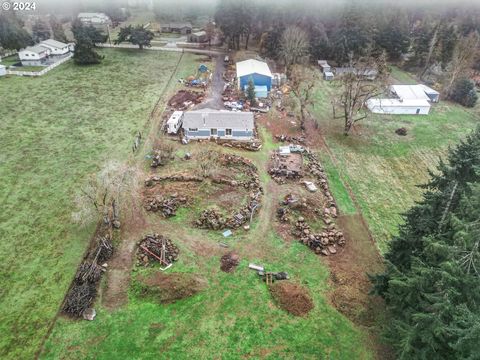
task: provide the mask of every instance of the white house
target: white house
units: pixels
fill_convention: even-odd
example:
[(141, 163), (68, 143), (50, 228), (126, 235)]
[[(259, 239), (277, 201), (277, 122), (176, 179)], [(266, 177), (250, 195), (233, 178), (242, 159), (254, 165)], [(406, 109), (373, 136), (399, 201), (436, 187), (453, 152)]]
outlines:
[(35, 66), (44, 65), (45, 60), (50, 52), (47, 48), (37, 45), (28, 47), (18, 52), (18, 55), (20, 60), (24, 66)]
[(394, 114), (401, 115), (399, 114), (422, 115), (428, 115), (431, 107), (430, 103), (424, 99), (408, 99), (404, 100), (400, 99), (369, 99), (367, 102), (367, 106), (371, 112), (379, 114)]
[(184, 113), (183, 120), (183, 127), (186, 139), (207, 139), (212, 138), (238, 140), (251, 140), (254, 136), (254, 117), (252, 112), (237, 112), (224, 110), (202, 109), (200, 110), (188, 111)]
[(59, 41), (57, 41), (53, 39), (49, 39), (41, 42), (38, 45), (45, 48), (45, 49), (49, 50), (49, 55), (62, 55), (67, 54), (70, 50), (70, 49), (69, 45)]
[(78, 16), (79, 20), (83, 23), (89, 25), (104, 25), (111, 24), (111, 20), (110, 19), (106, 14), (102, 13), (93, 13), (85, 12), (83, 13), (79, 13)]
[(0, 64), (0, 76), (5, 76), (6, 74), (6, 66)]

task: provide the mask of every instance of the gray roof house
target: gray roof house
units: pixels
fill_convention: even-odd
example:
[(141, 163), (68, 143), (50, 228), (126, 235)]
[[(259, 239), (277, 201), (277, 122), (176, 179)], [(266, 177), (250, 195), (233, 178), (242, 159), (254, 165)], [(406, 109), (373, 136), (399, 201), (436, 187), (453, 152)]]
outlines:
[(224, 110), (202, 109), (200, 110), (188, 111), (184, 113), (183, 124), (184, 133), (186, 139), (206, 139), (213, 138), (220, 139), (243, 140), (247, 141), (253, 139), (254, 135), (254, 117), (252, 112), (237, 112)]

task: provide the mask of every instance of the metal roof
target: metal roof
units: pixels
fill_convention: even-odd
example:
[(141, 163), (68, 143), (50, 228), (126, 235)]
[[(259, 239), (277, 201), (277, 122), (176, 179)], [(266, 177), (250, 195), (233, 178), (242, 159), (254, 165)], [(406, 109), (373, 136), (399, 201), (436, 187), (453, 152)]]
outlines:
[(183, 113), (182, 111), (174, 111), (173, 113), (167, 122), (168, 125), (172, 124), (176, 124), (181, 117), (182, 117)]
[(178, 28), (192, 28), (192, 24), (189, 22), (174, 22), (170, 23), (166, 23), (161, 26), (161, 27)]
[(407, 100), (395, 99), (370, 99), (366, 102), (369, 108), (376, 106), (383, 107), (393, 107), (391, 106), (398, 107), (431, 107), (430, 103), (426, 100), (422, 99), (411, 99)]
[(206, 35), (206, 31), (200, 31), (192, 33), (192, 35), (198, 36), (202, 36)]
[(425, 85), (421, 84), (419, 84), (420, 88), (421, 86), (422, 88), (426, 94), (432, 94), (439, 95), (441, 94), (437, 91)]
[(52, 39), (42, 41), (39, 45), (41, 46), (44, 45), (51, 47), (58, 48), (63, 48), (68, 46), (68, 44)]
[(253, 59), (242, 61), (236, 63), (237, 78), (242, 76), (249, 75), (256, 73), (258, 74), (267, 76), (271, 78), (272, 74), (267, 64), (267, 63)]
[(254, 126), (254, 117), (252, 112), (237, 112), (224, 110), (202, 109), (200, 110), (189, 111), (184, 113), (183, 124), (183, 128), (227, 128), (238, 129), (253, 130)]
[(393, 92), (401, 99), (406, 100), (419, 100), (417, 99), (429, 100), (429, 99), (421, 85), (391, 85), (390, 89)]
[(47, 49), (41, 46), (37, 45), (33, 46), (30, 46), (20, 51), (27, 51), (32, 52), (38, 54), (40, 54), (47, 51)]

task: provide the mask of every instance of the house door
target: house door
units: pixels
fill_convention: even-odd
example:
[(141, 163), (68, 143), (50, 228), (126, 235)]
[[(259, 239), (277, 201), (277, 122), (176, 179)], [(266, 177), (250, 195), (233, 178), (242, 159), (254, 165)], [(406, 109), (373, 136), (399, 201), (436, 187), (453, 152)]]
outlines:
[(217, 129), (215, 128), (211, 128), (211, 132), (210, 130), (211, 134), (211, 136), (217, 136)]
[(416, 114), (419, 114), (420, 113), (420, 109), (417, 109), (416, 112)]

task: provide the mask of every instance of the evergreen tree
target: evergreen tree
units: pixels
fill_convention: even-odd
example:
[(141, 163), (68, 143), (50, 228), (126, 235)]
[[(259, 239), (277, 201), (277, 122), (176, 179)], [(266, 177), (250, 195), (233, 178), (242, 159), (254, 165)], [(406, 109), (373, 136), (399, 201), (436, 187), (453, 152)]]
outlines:
[(376, 31), (375, 38), (376, 45), (384, 49), (391, 60), (398, 60), (400, 56), (408, 51), (410, 44), (408, 21), (405, 14), (397, 12), (395, 15), (382, 16), (378, 25), (378, 30)]
[(100, 42), (97, 40), (105, 41), (105, 37), (96, 29), (92, 26), (86, 26), (82, 24), (78, 19), (72, 24), (72, 31), (75, 38), (76, 45), (75, 46), (75, 50), (73, 58), (75, 63), (79, 65), (88, 65), (97, 64), (101, 62), (104, 57), (100, 55), (96, 52), (94, 48), (96, 42)]
[(247, 99), (250, 101), (251, 106), (254, 106), (256, 101), (255, 86), (252, 78), (250, 78), (248, 82), (248, 84), (246, 92)]
[(474, 83), (470, 80), (466, 78), (461, 78), (454, 83), (453, 88), (451, 92), (450, 99), (467, 107), (474, 107), (478, 99), (478, 96), (476, 92)]
[(0, 47), (11, 50), (18, 50), (26, 47), (33, 44), (32, 38), (23, 27), (23, 23), (15, 16), (15, 12), (12, 11), (8, 12), (0, 11)]
[(431, 181), (425, 187), (424, 199), (408, 211), (405, 217), (405, 224), (400, 227), (399, 235), (392, 239), (386, 258), (386, 272), (374, 278), (377, 293), (384, 297), (393, 318), (389, 325), (387, 335), (400, 359), (474, 359), (480, 349), (478, 338), (480, 327), (477, 322), (480, 315), (480, 127), (457, 147), (449, 151), (447, 162), (440, 162), (437, 172), (431, 174)]

